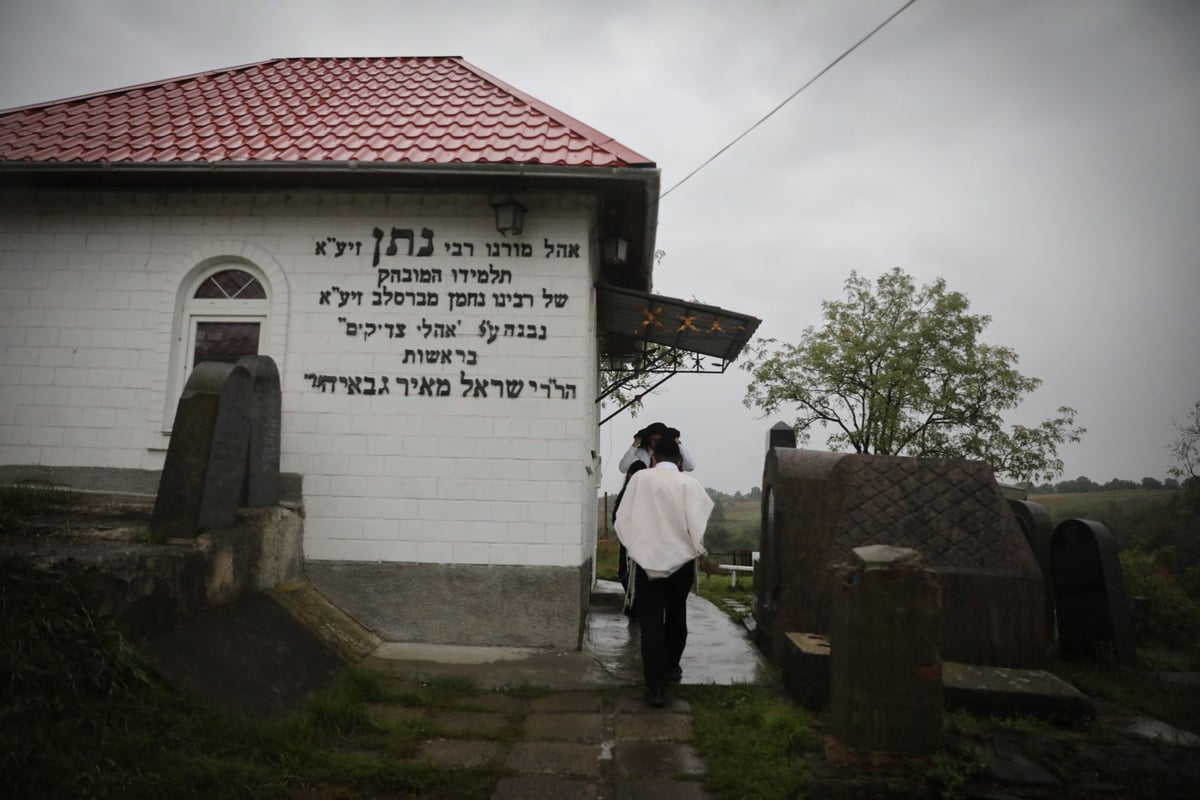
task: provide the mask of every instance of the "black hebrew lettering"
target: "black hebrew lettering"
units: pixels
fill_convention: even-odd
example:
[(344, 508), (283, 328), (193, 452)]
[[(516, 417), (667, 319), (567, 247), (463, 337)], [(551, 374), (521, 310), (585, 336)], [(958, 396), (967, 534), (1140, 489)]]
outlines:
[(494, 257), (529, 258), (533, 256), (532, 244), (525, 242), (487, 242), (486, 245), (488, 257)]
[(486, 298), (484, 292), (449, 292), (448, 297), (450, 310), (467, 307), (486, 307)]
[(424, 291), (395, 291), (385, 288), (372, 291), (372, 306), (402, 306), (407, 305), (415, 307), (438, 307), (440, 293)]
[[(399, 254), (397, 240), (403, 239), (409, 242), (406, 255), (413, 256), (415, 236), (413, 229), (392, 227), (389, 243), (384, 255), (395, 256)], [(416, 252), (416, 257), (431, 257), (434, 251), (433, 239), (434, 231), (429, 228), (421, 228), (420, 237), (426, 241)], [(375, 240), (372, 263), (372, 267), (378, 267), (380, 260), (380, 251), (384, 233), (380, 227), (374, 227), (371, 234)]]
[(378, 267), (380, 260), (380, 246), (384, 233), (378, 226), (372, 229), (372, 235), (375, 240), (372, 265), (374, 267)]
[(388, 283), (439, 283), (443, 280), (442, 270), (438, 268), (410, 268), (388, 269), (381, 268), (377, 270), (377, 287), (381, 287)]
[(553, 304), (555, 308), (564, 308), (569, 298), (567, 294), (554, 293), (550, 293), (543, 286), (542, 291), (542, 297), (545, 302), (544, 308), (548, 308)]
[[(399, 249), (397, 243), (397, 239), (405, 239), (408, 243), (408, 250), (406, 255), (413, 256), (414, 230), (406, 229), (392, 227), (390, 241), (385, 254), (389, 256), (398, 256)], [(422, 228), (421, 237), (427, 241), (416, 253), (417, 257), (430, 257), (434, 251), (433, 242), (433, 230), (428, 228)]]
[(577, 243), (551, 243), (548, 238), (544, 238), (545, 258), (580, 258), (580, 245)]
[(337, 383), (337, 377), (332, 375), (320, 375), (313, 373), (306, 373), (303, 378), (310, 381), (313, 388), (319, 388), (322, 393), (329, 391), (335, 391)]
[[(393, 382), (405, 397), (415, 395), (421, 397), (449, 397), (451, 393), (451, 379), (434, 376), (409, 376), (329, 375), (305, 372), (304, 377), (313, 388), (325, 393), (337, 393), (339, 385), (345, 394), (367, 396), (390, 395)], [(484, 378), (468, 376), (465, 370), (460, 370), (459, 381), (462, 397), (504, 399), (518, 399), (527, 390), (536, 395), (544, 392), (544, 399), (577, 399), (577, 385), (550, 378), (543, 381), (514, 378)], [(419, 363), (451, 363), (449, 350), (406, 351), (405, 362), (415, 361)], [(466, 365), (476, 364), (474, 351), (453, 351)]]
[(337, 321), (343, 325), (347, 336), (355, 338), (361, 335), (364, 340), (369, 339), (377, 333), (381, 334), (385, 331), (389, 339), (404, 338), (406, 331), (406, 323), (381, 323), (352, 321), (345, 317), (338, 317)]
[(543, 340), (547, 339), (547, 325), (516, 323), (505, 323), (501, 326), (487, 319), (481, 321), (478, 330), (478, 337), (486, 339), (486, 344), (491, 344), (500, 336), (514, 338), (525, 338)]
[(391, 236), (389, 244), (385, 254), (389, 256), (394, 256), (398, 254), (397, 239), (402, 238), (408, 240), (408, 250), (407, 255), (411, 256), (413, 253), (413, 248), (414, 232), (410, 229), (401, 229), (393, 227), (391, 230)]
[(421, 377), (419, 378), (410, 378), (410, 382), (414, 384), (418, 384), (418, 396), (428, 396), (445, 397), (449, 396), (451, 385), (449, 379), (438, 377)]
[(458, 327), (462, 325), (462, 320), (459, 320), (454, 323), (442, 323), (438, 322), (430, 323), (423, 317), (421, 323), (418, 327), (424, 338), (456, 338)]
[(493, 303), (496, 307), (502, 308), (510, 306), (516, 308), (532, 307), (534, 299), (533, 295), (528, 293), (492, 293)]
[(500, 329), (489, 320), (484, 320), (480, 323), (479, 330), (479, 337), (486, 337), (486, 343), (491, 345), (496, 339)]
[(512, 283), (512, 271), (507, 269), (498, 269), (489, 263), (488, 269), (476, 268), (456, 268), (451, 270), (452, 276), (455, 282), (489, 284)]
[(359, 291), (348, 291), (336, 286), (332, 286), (328, 291), (319, 291), (319, 305), (331, 305), (335, 293), (338, 298), (338, 308), (344, 307), (352, 301), (357, 305), (362, 306), (363, 292)]
[(466, 248), (469, 256), (474, 257), (474, 244), (469, 242), (447, 242), (443, 245), (448, 254), (455, 257), (462, 257), (464, 248)]
[(314, 255), (329, 255), (328, 246), (332, 244), (334, 248), (333, 255), (336, 258), (348, 254), (361, 255), (361, 241), (338, 240), (336, 237), (330, 236), (322, 240), (316, 241), (315, 246)]

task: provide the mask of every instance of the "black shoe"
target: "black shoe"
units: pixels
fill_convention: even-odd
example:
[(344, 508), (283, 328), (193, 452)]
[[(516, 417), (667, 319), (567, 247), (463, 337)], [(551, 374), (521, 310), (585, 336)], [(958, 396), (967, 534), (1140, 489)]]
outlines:
[(668, 700), (665, 687), (649, 687), (643, 698), (644, 702), (655, 708), (662, 708), (667, 704)]
[(680, 667), (677, 667), (672, 670), (669, 670), (667, 674), (667, 681), (674, 683), (681, 683), (682, 679), (682, 671)]

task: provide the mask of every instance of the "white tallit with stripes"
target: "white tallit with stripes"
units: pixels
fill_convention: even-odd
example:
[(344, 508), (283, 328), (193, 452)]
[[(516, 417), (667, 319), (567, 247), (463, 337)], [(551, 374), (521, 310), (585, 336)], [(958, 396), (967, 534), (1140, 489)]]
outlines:
[(701, 483), (691, 476), (680, 472), (674, 463), (662, 462), (649, 469), (643, 469), (630, 479), (616, 514), (615, 529), (631, 560), (643, 568), (650, 578), (663, 578), (673, 573), (686, 563), (704, 554), (703, 535), (714, 504)]

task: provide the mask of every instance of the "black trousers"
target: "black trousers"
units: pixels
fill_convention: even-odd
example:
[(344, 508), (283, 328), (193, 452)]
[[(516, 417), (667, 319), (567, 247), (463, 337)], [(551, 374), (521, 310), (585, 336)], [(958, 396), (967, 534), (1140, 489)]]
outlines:
[(679, 669), (687, 638), (686, 609), (687, 597), (695, 579), (695, 560), (686, 563), (670, 576), (652, 580), (639, 565), (635, 570), (635, 612), (639, 624), (644, 678), (647, 686), (651, 688), (666, 687), (668, 673)]

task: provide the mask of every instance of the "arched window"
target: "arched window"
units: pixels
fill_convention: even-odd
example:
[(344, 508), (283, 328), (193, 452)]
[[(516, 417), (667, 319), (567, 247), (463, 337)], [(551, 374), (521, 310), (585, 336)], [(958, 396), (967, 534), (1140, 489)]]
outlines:
[(259, 354), (265, 339), (270, 308), (269, 288), (263, 275), (247, 264), (226, 262), (211, 265), (195, 274), (185, 294), (176, 332), (176, 348), (173, 359), (175, 365), (168, 411), (165, 418), (166, 427), (173, 424), (174, 410), (188, 377), (197, 364), (206, 361), (234, 363), (242, 356)]
[(200, 281), (188, 304), (190, 334), (187, 349), (189, 356), (185, 374), (189, 374), (196, 364), (205, 361), (235, 363), (242, 355), (258, 355), (260, 338), (267, 314), (266, 291), (259, 278), (242, 269), (225, 268), (208, 275)]

